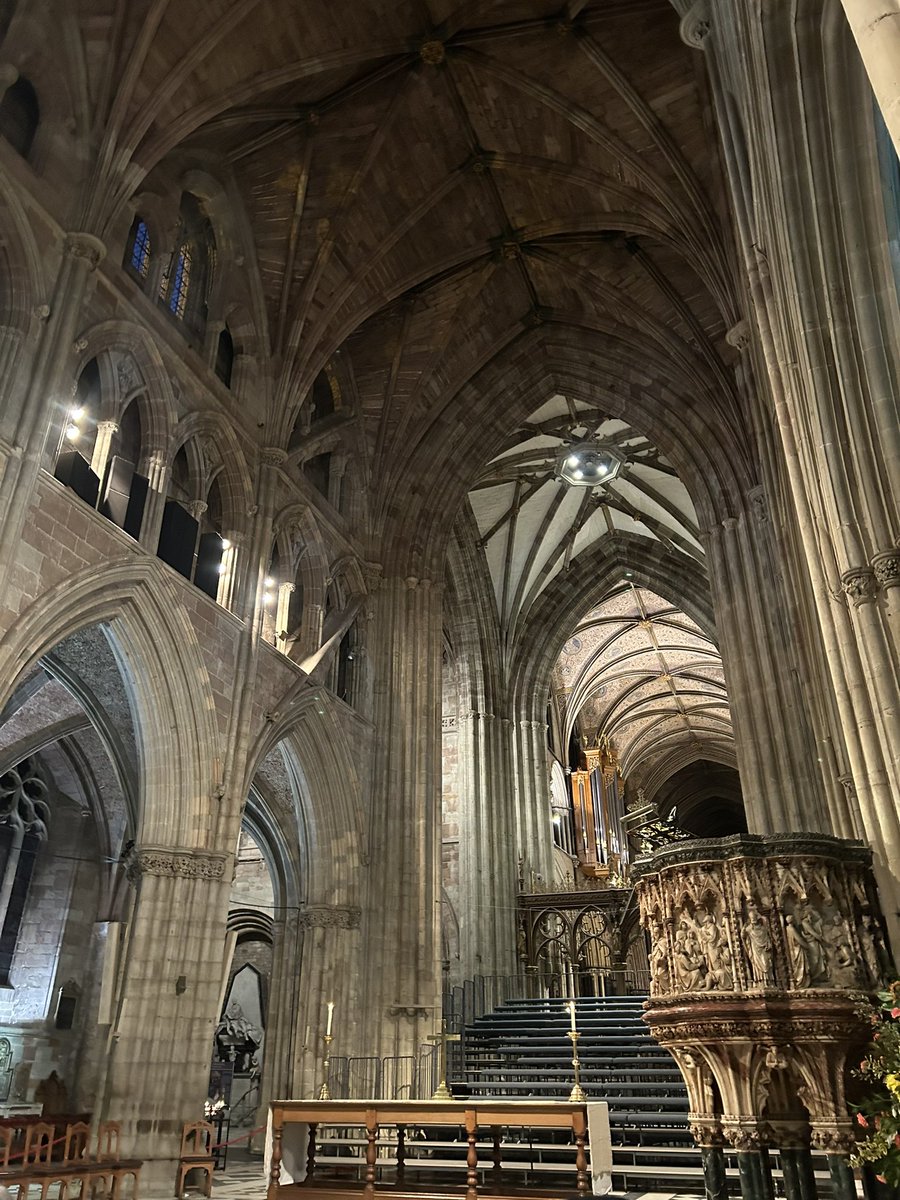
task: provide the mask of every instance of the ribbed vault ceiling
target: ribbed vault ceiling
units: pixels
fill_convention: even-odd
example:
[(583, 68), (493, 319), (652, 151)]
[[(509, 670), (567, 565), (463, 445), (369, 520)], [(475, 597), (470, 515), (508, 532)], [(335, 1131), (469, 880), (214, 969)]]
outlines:
[[(670, 463), (647, 438), (622, 421), (613, 419), (584, 403), (558, 394), (536, 411), (510, 436), (508, 447), (489, 464), (468, 496), (490, 572), (501, 628), (508, 638), (551, 582), (570, 568), (576, 558), (610, 534), (621, 532), (644, 537), (692, 559), (704, 559), (694, 509), (689, 496)], [(557, 459), (562, 446), (587, 439), (612, 448), (623, 462), (617, 475), (609, 483), (593, 488), (572, 487), (556, 475)]]
[(625, 581), (587, 614), (563, 648), (554, 672), (554, 687), (562, 701), (567, 733), (577, 724), (586, 743), (594, 744), (598, 736), (608, 737), (618, 753), (622, 773), (634, 786), (645, 785), (651, 794), (662, 781), (686, 763), (702, 758), (731, 765), (734, 761), (733, 733), (721, 657), (714, 642), (679, 608), (650, 590)]
[(242, 339), (263, 363), (257, 386), (235, 417), (269, 444), (284, 444), (319, 371), (342, 354), (345, 416), (357, 422), (378, 516), (390, 513), (414, 451), (432, 438), (450, 451), (463, 388), (491, 364), (504, 363), (517, 379), (548, 367), (526, 353), (539, 328), (575, 328), (599, 356), (612, 346), (621, 360), (638, 363), (661, 402), (683, 409), (686, 430), (709, 423), (740, 457), (740, 413), (725, 332), (738, 317), (729, 239), (723, 235), (720, 173), (699, 70), (678, 35), (677, 16), (668, 0), (598, 0), (592, 3), (528, 0), (455, 4), (446, 0), (386, 0), (340, 5), (321, 0), (223, 0), (215, 5), (84, 1), (66, 20), (80, 23), (83, 45), (70, 73), (87, 72), (84, 87), (70, 99), (85, 128), (103, 131), (84, 182), (79, 225), (107, 236), (185, 185), (209, 190), (203, 172), (222, 183), (213, 203), (229, 285), (241, 297)]

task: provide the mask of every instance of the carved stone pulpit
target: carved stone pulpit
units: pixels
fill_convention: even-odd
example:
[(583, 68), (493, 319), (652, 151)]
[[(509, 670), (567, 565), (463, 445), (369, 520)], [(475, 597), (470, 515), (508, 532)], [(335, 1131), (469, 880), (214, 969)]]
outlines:
[(641, 921), (650, 939), (651, 991), (644, 1016), (656, 1039), (674, 1055), (689, 1091), (692, 1131), (702, 1150), (708, 1197), (725, 1200), (725, 1143), (737, 1152), (743, 1200), (762, 1200), (771, 1193), (768, 1147), (779, 1147), (787, 1200), (802, 1200), (815, 1195), (811, 1150), (826, 1154), (836, 1200), (854, 1200), (856, 1192), (848, 1157), (855, 1141), (844, 1088), (856, 1054), (872, 1034), (866, 1005), (891, 970), (869, 852), (862, 844), (819, 835), (783, 834), (689, 841), (662, 848), (634, 866)]

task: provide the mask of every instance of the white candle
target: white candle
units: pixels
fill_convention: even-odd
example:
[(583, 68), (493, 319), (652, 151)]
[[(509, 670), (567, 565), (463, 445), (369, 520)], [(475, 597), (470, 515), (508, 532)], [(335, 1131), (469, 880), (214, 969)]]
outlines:
[(333, 1001), (329, 1001), (327, 1004), (327, 1013), (326, 1036), (331, 1035), (333, 1020), (333, 1015), (335, 1006)]
[(573, 1000), (568, 1004), (571, 1020), (571, 1032), (577, 1032), (576, 1021), (576, 1014), (575, 1001)]

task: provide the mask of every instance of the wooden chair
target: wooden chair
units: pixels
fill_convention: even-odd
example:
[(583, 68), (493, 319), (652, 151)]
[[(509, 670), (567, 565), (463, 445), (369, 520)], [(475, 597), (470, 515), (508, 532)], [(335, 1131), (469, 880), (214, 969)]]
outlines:
[(44, 1122), (38, 1122), (28, 1126), (26, 1129), (23, 1158), (23, 1166), (49, 1166), (51, 1162), (55, 1129), (54, 1125)]
[(204, 1176), (201, 1194), (210, 1197), (212, 1188), (214, 1165), (214, 1157), (211, 1149), (214, 1138), (214, 1128), (210, 1123), (203, 1121), (187, 1123), (183, 1126), (178, 1173), (176, 1181), (176, 1197), (184, 1196), (185, 1182), (191, 1170), (204, 1172)]
[(99, 1124), (97, 1138), (97, 1155), (88, 1177), (88, 1189), (84, 1199), (98, 1197), (120, 1200), (123, 1186), (128, 1176), (132, 1177), (132, 1197), (136, 1200), (139, 1194), (141, 1159), (122, 1159), (120, 1155), (121, 1125), (115, 1121), (107, 1121)]
[(0, 1169), (9, 1170), (11, 1163), (11, 1158), (16, 1141), (16, 1130), (13, 1125), (9, 1124), (0, 1126)]

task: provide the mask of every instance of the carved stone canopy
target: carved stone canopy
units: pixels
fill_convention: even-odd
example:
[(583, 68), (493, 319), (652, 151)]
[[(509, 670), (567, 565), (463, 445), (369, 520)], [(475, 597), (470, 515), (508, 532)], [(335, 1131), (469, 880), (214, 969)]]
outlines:
[(865, 1002), (892, 970), (868, 850), (863, 844), (809, 833), (765, 836), (747, 835), (688, 842), (664, 848), (633, 866), (642, 923), (650, 938), (651, 994), (644, 1016), (657, 1041), (671, 1051), (685, 1080), (691, 1102), (690, 1126), (699, 1145), (709, 1148), (728, 1142), (740, 1153), (754, 1153), (768, 1145), (820, 1147), (830, 1154), (846, 1154), (853, 1141), (844, 1088), (847, 1064), (871, 1033)]

